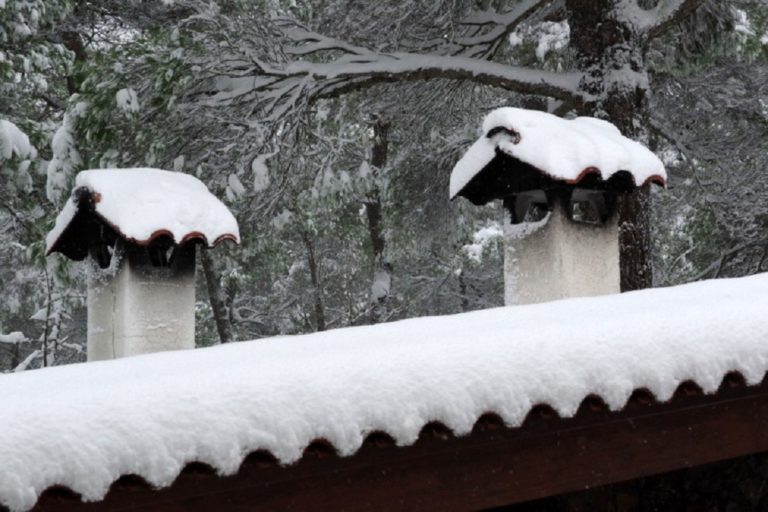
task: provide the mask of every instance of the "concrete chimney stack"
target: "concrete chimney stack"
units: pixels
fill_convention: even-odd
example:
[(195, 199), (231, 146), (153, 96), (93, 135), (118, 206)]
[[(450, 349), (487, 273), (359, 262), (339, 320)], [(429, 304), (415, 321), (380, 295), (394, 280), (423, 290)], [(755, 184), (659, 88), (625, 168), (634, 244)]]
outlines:
[(654, 183), (665, 186), (666, 173), (662, 162), (644, 146), (623, 136), (615, 126), (606, 121), (587, 117), (566, 120), (547, 113), (514, 108), (501, 108), (490, 113), (483, 122), (483, 136), (471, 146), (451, 172), (450, 197), (462, 196), (479, 206), (498, 199), (503, 201), (505, 212), (504, 232), (505, 254), (505, 301), (507, 305), (543, 302), (563, 298), (618, 293), (620, 289), (619, 236), (617, 205), (621, 195), (637, 187)]
[(195, 177), (181, 173), (152, 169), (103, 169), (84, 171), (78, 174), (72, 195), (57, 218), (55, 227), (47, 236), (47, 254), (59, 252), (76, 261), (88, 260), (88, 315), (87, 352), (89, 361), (116, 358), (158, 351), (195, 348), (195, 254), (197, 245), (214, 246), (226, 239), (239, 243), (238, 226), (231, 212)]

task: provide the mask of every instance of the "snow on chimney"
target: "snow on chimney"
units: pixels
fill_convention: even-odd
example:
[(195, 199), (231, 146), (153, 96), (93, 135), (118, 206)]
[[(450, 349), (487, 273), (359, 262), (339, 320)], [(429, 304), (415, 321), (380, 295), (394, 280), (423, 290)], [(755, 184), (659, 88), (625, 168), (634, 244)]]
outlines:
[(87, 353), (89, 361), (108, 359), (159, 351), (194, 348), (195, 314), (195, 250), (198, 243), (213, 247), (225, 239), (239, 243), (239, 230), (234, 216), (198, 179), (187, 174), (145, 168), (141, 169), (101, 169), (80, 172), (71, 196), (58, 216), (54, 227), (47, 237), (47, 254), (59, 252), (76, 261), (89, 260)]
[(451, 171), (450, 198), (462, 196), (479, 206), (501, 198), (507, 213), (505, 221), (505, 301), (507, 305), (543, 302), (562, 298), (616, 293), (620, 292), (618, 212), (617, 203), (621, 194), (649, 183), (665, 186), (666, 172), (661, 161), (644, 146), (623, 136), (615, 126), (606, 121), (588, 117), (566, 120), (547, 113), (514, 108), (500, 108), (490, 113), (484, 120), (482, 137), (471, 146)]

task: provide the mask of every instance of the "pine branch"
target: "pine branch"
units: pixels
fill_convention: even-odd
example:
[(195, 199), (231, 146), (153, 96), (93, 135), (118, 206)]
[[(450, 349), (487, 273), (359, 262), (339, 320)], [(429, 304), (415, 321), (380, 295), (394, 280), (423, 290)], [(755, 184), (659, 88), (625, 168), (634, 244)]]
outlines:
[(659, 0), (656, 6), (650, 9), (643, 9), (638, 4), (638, 0), (619, 0), (615, 5), (614, 9), (618, 16), (630, 22), (637, 28), (638, 32), (643, 33), (647, 42), (662, 35), (690, 15), (702, 4), (704, 0)]
[(661, 0), (659, 5), (665, 5), (669, 4), (668, 7), (660, 12), (654, 25), (647, 30), (646, 35), (647, 40), (651, 40), (662, 35), (668, 30), (678, 24), (684, 19), (695, 11), (704, 2), (701, 0), (669, 0), (665, 1)]
[(291, 72), (312, 77), (316, 80), (337, 80), (329, 86), (321, 85), (317, 90), (317, 97), (334, 97), (353, 90), (361, 90), (380, 83), (440, 79), (467, 80), (524, 94), (540, 95), (580, 103), (583, 99), (578, 90), (578, 83), (582, 77), (582, 73), (560, 73), (533, 69), (462, 57), (427, 55), (401, 53), (379, 56), (374, 59), (352, 63), (335, 63), (323, 64), (295, 63), (288, 68)]
[(354, 55), (372, 55), (373, 53), (365, 48), (353, 45), (337, 39), (328, 37), (313, 31), (291, 19), (280, 19), (275, 21), (276, 25), (281, 28), (283, 35), (291, 41), (291, 44), (285, 47), (284, 51), (287, 55), (300, 56), (305, 56), (322, 52), (331, 51), (340, 51), (347, 54)]
[(707, 267), (689, 280), (691, 282), (700, 280), (711, 276), (711, 277), (715, 278), (719, 277), (726, 262), (727, 258), (745, 250), (761, 246), (767, 242), (764, 241), (757, 242), (748, 242), (740, 244), (726, 250), (722, 250), (717, 258)]
[(477, 13), (462, 20), (461, 24), (479, 27), (492, 26), (491, 30), (479, 35), (475, 35), (457, 38), (452, 42), (459, 48), (449, 53), (467, 57), (489, 58), (502, 42), (520, 25), (532, 17), (536, 13), (554, 3), (550, 0), (524, 0), (516, 5), (515, 8), (503, 14), (492, 12)]
[(583, 74), (574, 72), (560, 73), (508, 65), (473, 58), (405, 53), (385, 54), (372, 54), (365, 56), (354, 56), (344, 55), (331, 62), (294, 61), (280, 70), (270, 68), (268, 79), (258, 74), (243, 87), (243, 80), (234, 88), (221, 87), (225, 82), (220, 80), (220, 91), (207, 91), (209, 105), (230, 104), (234, 102), (259, 101), (266, 119), (279, 119), (300, 107), (322, 98), (334, 98), (353, 91), (364, 90), (378, 84), (387, 83), (439, 79), (466, 80), (523, 94), (540, 95), (562, 100), (578, 106), (586, 100), (578, 90), (578, 85)]

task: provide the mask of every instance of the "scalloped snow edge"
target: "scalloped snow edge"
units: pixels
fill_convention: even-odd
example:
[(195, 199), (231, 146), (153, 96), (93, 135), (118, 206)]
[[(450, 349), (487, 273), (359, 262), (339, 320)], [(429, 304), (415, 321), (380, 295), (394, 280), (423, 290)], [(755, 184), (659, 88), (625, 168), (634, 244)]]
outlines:
[[(147, 243), (160, 234), (169, 234), (177, 244), (192, 238), (203, 238), (208, 246), (212, 246), (225, 237), (240, 243), (239, 229), (235, 218), (226, 206), (196, 177), (184, 173), (148, 168), (131, 168), (127, 169), (100, 169), (81, 171), (75, 178), (75, 189), (83, 187), (98, 195), (98, 200), (95, 204), (96, 213), (127, 240), (139, 243)], [(55, 225), (46, 238), (46, 252), (50, 253), (74, 217), (78, 207), (70, 197), (57, 217)]]
[(28, 510), (47, 487), (61, 484), (82, 495), (83, 500), (100, 500), (119, 476), (134, 473), (158, 488), (170, 485), (185, 465), (196, 460), (210, 465), (223, 475), (235, 473), (246, 454), (267, 449), (283, 464), (295, 463), (313, 440), (324, 437), (343, 455), (354, 454), (369, 432), (384, 431), (400, 445), (413, 444), (425, 424), (438, 420), (459, 435), (467, 434), (482, 413), (495, 412), (510, 426), (518, 426), (535, 404), (548, 404), (563, 417), (573, 416), (586, 395), (599, 395), (613, 411), (622, 408), (634, 390), (647, 387), (661, 402), (669, 399), (682, 381), (693, 380), (706, 392), (714, 392), (727, 372), (739, 371), (750, 385), (761, 382), (768, 366), (768, 273), (745, 278), (716, 280), (610, 296), (566, 300), (542, 304), (499, 308), (443, 317), (431, 317), (289, 337), (280, 337), (188, 351), (160, 353), (116, 360), (50, 368), (0, 376), (0, 502), (14, 511)]
[[(643, 145), (622, 135), (616, 126), (607, 121), (590, 117), (580, 117), (569, 120), (544, 112), (508, 107), (504, 107), (492, 111), (484, 118), (482, 135), (466, 152), (453, 168), (450, 179), (450, 198), (454, 198), (495, 156), (497, 149), (533, 166), (554, 179), (570, 182), (579, 181), (588, 170), (595, 169), (604, 180), (620, 171), (629, 172), (638, 186), (655, 179), (666, 181), (666, 171), (661, 160)], [(509, 128), (520, 135), (519, 143), (514, 143), (509, 135), (499, 134), (490, 138), (486, 135), (495, 127)]]

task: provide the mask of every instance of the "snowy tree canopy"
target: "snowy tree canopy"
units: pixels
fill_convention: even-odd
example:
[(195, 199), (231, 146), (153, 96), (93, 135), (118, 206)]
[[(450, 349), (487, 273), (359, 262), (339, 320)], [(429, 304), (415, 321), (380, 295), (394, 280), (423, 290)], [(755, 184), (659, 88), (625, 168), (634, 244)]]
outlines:
[(673, 284), (703, 277), (744, 275), (766, 270), (764, 150), (767, 99), (762, 77), (768, 67), (768, 13), (763, 2), (748, 0), (505, 0), (489, 2), (416, 2), (411, 0), (302, 2), (266, 1), (83, 2), (6, 0), (0, 12), (0, 170), (0, 280), (4, 292), (0, 312), (0, 333), (22, 332), (28, 343), (0, 343), (0, 366), (6, 371), (81, 360), (84, 337), (84, 270), (57, 257), (44, 259), (45, 240), (81, 169), (155, 167), (193, 174), (231, 209), (242, 230), (243, 246), (201, 257), (197, 300), (199, 345), (491, 307), (502, 302), (501, 250), (493, 229), (502, 219), (498, 206), (478, 207), (447, 201), (450, 170), (477, 137), (483, 115), (501, 106), (540, 110), (568, 118), (584, 115), (606, 119), (660, 156), (669, 173), (668, 192), (641, 195), (623, 206), (627, 285)]

